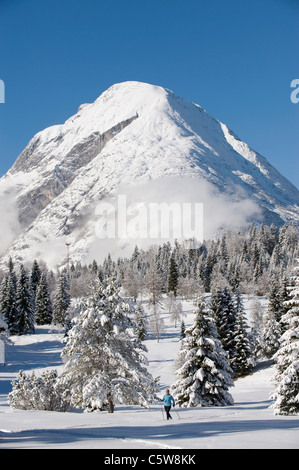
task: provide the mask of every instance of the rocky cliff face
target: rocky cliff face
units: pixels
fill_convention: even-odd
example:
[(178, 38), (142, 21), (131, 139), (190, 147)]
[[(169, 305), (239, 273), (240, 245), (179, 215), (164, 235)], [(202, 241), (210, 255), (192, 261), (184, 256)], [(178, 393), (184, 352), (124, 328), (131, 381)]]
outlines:
[[(87, 165), (101, 152), (107, 143), (133, 121), (138, 117), (137, 115), (121, 122), (104, 132), (94, 132), (72, 147), (66, 154), (62, 154), (61, 162), (57, 163), (53, 169), (48, 170), (47, 163), (43, 163), (47, 156), (40, 148), (42, 144), (42, 138), (33, 139), (28, 146), (21, 154), (15, 163), (11, 170), (11, 174), (36, 170), (40, 173), (39, 184), (35, 187), (20, 195), (17, 199), (17, 206), (20, 225), (24, 228), (31, 224), (38, 215), (51, 201), (62, 193), (76, 177), (80, 169)], [(59, 145), (59, 141), (63, 139), (63, 134), (60, 135), (52, 140), (53, 145)]]
[(23, 262), (41, 257), (54, 266), (64, 258), (65, 240), (72, 240), (72, 259), (82, 260), (107, 254), (105, 250), (114, 251), (137, 242), (130, 238), (105, 245), (96, 234), (96, 207), (99, 202), (114, 197), (118, 194), (127, 194), (130, 202), (141, 202), (144, 198), (169, 202), (177, 200), (203, 202), (205, 206), (205, 236), (211, 236), (213, 231), (226, 224), (232, 226), (243, 225), (252, 220), (279, 223), (298, 220), (299, 191), (260, 155), (251, 149), (223, 124), (213, 118), (198, 105), (186, 101), (163, 88), (137, 82), (125, 82), (111, 87), (93, 103), (81, 106), (76, 114), (61, 125), (53, 126), (37, 134), (20, 155), (11, 169), (0, 181), (0, 206), (4, 216), (6, 236), (1, 241), (3, 263), (11, 255)]

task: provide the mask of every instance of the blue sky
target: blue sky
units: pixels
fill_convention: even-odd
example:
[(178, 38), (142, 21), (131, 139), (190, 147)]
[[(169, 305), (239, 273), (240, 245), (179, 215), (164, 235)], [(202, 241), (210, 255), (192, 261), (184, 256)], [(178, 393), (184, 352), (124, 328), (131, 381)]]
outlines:
[(299, 183), (298, 149), (299, 105), (291, 102), (291, 81), (299, 77), (299, 0), (291, 0), (55, 0), (0, 0), (0, 77), (5, 83), (5, 103), (0, 105), (0, 176), (7, 171), (35, 133), (51, 125), (62, 123), (77, 111), (80, 104), (93, 101), (112, 84), (128, 80), (142, 81), (170, 88), (178, 95), (201, 105), (213, 116), (226, 124), (244, 141), (267, 158), (278, 170), (298, 187)]

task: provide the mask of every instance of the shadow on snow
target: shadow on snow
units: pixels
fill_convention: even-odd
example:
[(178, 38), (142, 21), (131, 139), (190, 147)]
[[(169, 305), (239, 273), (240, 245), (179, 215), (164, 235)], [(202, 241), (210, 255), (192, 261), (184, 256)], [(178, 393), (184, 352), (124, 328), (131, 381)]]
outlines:
[(26, 440), (26, 447), (32, 440), (32, 446), (36, 442), (46, 444), (57, 444), (78, 443), (90, 440), (121, 439), (152, 440), (156, 439), (165, 443), (170, 440), (183, 440), (210, 437), (216, 437), (220, 435), (236, 433), (242, 433), (250, 431), (259, 431), (264, 432), (273, 429), (280, 431), (294, 429), (299, 427), (299, 418), (291, 421), (287, 420), (274, 419), (272, 420), (245, 420), (184, 423), (173, 423), (165, 425), (153, 426), (119, 426), (91, 428), (61, 429), (39, 429), (29, 430), (13, 433), (0, 433), (4, 445), (13, 444), (17, 446)]

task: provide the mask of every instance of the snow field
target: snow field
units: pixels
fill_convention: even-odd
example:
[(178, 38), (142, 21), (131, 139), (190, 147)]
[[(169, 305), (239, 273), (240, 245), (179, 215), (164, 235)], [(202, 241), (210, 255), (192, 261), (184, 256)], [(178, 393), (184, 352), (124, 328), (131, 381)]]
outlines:
[[(270, 406), (269, 394), (275, 389), (271, 379), (275, 370), (269, 361), (260, 362), (252, 375), (238, 379), (230, 390), (235, 402), (233, 406), (192, 408), (174, 408), (171, 413), (174, 420), (170, 421), (163, 419), (161, 404), (155, 404), (148, 410), (135, 406), (117, 405), (114, 414), (102, 413), (84, 413), (80, 410), (66, 413), (16, 410), (10, 408), (7, 402), (7, 395), (11, 389), (11, 382), (21, 369), (27, 371), (34, 369), (41, 372), (45, 369), (55, 368), (59, 370), (63, 367), (60, 355), (63, 346), (61, 342), (62, 334), (48, 327), (38, 327), (36, 334), (13, 337), (14, 345), (7, 348), (7, 365), (0, 368), (0, 449), (48, 449), (67, 448), (78, 449), (82, 448), (113, 449), (150, 449), (174, 451), (176, 449), (224, 449), (228, 448), (241, 449), (299, 449), (299, 416), (274, 416)], [(174, 359), (179, 349), (179, 325), (176, 329), (169, 321), (169, 314), (163, 309), (162, 314), (166, 328), (159, 342), (153, 337), (146, 339), (148, 367), (154, 378), (160, 375), (161, 393), (175, 381)], [(184, 320), (187, 327), (193, 323), (193, 303), (183, 301)], [(250, 302), (245, 296), (244, 301), (245, 308)]]

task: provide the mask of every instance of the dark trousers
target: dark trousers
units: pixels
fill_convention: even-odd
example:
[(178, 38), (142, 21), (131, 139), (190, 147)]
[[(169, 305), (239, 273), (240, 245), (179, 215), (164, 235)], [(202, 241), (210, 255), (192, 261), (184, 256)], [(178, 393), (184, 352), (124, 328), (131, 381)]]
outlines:
[(170, 414), (170, 412), (171, 406), (166, 406), (164, 407), (165, 409), (167, 420), (169, 419), (173, 419), (172, 418)]

